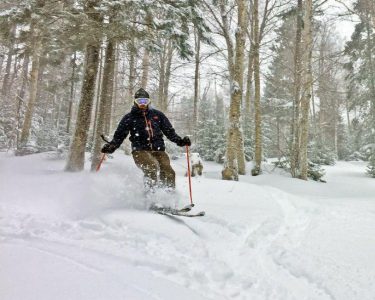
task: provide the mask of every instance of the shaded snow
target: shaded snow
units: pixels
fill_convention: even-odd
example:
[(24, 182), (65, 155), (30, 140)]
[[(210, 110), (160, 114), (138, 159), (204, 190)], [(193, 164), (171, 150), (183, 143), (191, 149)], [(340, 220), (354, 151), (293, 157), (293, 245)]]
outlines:
[[(336, 166), (327, 168), (327, 184), (295, 180), (270, 167), (265, 168), (264, 175), (256, 177), (240, 176), (240, 182), (219, 181), (222, 166), (204, 161), (204, 177), (193, 178), (193, 196), (198, 210), (206, 210), (206, 216), (201, 218), (183, 218), (162, 216), (146, 210), (151, 201), (143, 195), (141, 172), (135, 167), (131, 158), (117, 152), (113, 158), (106, 161), (99, 173), (63, 173), (64, 162), (44, 154), (16, 157), (0, 153), (0, 299), (6, 299), (232, 299), (362, 299), (374, 299), (375, 285), (375, 181), (365, 176), (365, 163), (341, 162)], [(172, 162), (177, 172), (177, 196), (159, 192), (155, 196), (156, 200), (165, 204), (180, 206), (189, 203), (185, 164), (185, 157)]]

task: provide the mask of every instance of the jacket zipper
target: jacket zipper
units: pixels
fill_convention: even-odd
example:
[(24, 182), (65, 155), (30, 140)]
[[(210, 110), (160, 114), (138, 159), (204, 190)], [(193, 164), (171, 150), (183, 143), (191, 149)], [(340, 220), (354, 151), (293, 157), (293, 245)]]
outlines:
[(149, 144), (151, 148), (152, 151), (153, 149), (153, 148), (152, 144), (151, 139), (153, 136), (153, 132), (151, 124), (151, 121), (147, 119), (146, 114), (146, 112), (143, 112), (144, 117), (146, 126), (146, 129), (148, 133), (149, 139)]

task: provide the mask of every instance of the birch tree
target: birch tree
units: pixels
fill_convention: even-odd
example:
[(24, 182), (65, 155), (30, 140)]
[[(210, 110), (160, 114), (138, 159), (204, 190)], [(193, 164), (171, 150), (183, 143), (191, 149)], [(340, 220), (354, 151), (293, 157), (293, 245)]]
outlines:
[(261, 105), (260, 100), (261, 96), (260, 85), (260, 56), (259, 52), (260, 48), (259, 18), (259, 5), (258, 0), (254, 0), (253, 9), (254, 27), (253, 30), (254, 35), (253, 38), (254, 42), (253, 43), (254, 51), (253, 49), (254, 57), (254, 71), (255, 93), (254, 105), (255, 109), (255, 165), (252, 171), (253, 176), (259, 175), (261, 171), (262, 151), (261, 114)]
[(302, 31), (303, 22), (302, 18), (303, 16), (303, 0), (298, 0), (297, 2), (296, 19), (297, 17), (296, 28), (295, 48), (294, 57), (294, 89), (293, 112), (291, 130), (291, 156), (290, 154), (291, 173), (293, 177), (297, 177), (299, 174), (300, 136), (300, 129), (298, 124), (300, 112), (301, 86), (302, 67), (301, 64), (301, 53)]
[(302, 33), (303, 43), (303, 54), (302, 58), (303, 70), (302, 80), (303, 80), (301, 104), (301, 117), (299, 123), (301, 130), (300, 155), (300, 161), (299, 168), (300, 178), (307, 181), (308, 171), (308, 158), (307, 153), (309, 129), (309, 113), (312, 90), (313, 77), (312, 76), (312, 47), (313, 43), (312, 34), (313, 34), (312, 29), (313, 9), (312, 0), (305, 0), (304, 5), (304, 25)]
[(241, 114), (241, 107), (243, 91), (243, 81), (246, 28), (248, 20), (246, 2), (245, 0), (239, 0), (237, 3), (237, 20), (235, 38), (235, 46), (230, 35), (226, 8), (223, 1), (220, 5), (222, 25), (224, 35), (228, 49), (228, 65), (231, 83), (231, 99), (229, 115), (229, 125), (227, 134), (226, 159), (222, 173), (222, 178), (226, 180), (238, 180), (238, 174), (246, 174), (245, 165), (244, 150), (243, 139), (240, 120)]

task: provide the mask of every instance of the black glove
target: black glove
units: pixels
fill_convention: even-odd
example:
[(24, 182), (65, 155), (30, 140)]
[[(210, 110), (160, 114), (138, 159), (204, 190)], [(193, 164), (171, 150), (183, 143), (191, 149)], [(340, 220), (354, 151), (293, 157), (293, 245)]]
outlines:
[(189, 138), (190, 137), (185, 136), (185, 137), (178, 141), (177, 144), (177, 145), (181, 147), (184, 146), (191, 146), (191, 142)]
[(102, 148), (101, 151), (103, 153), (105, 153), (110, 154), (114, 152), (117, 148), (114, 144), (110, 143), (105, 144)]

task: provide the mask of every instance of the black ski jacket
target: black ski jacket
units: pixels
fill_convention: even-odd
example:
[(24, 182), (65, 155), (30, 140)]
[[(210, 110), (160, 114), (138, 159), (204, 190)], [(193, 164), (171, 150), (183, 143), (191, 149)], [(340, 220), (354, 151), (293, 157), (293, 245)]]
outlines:
[(130, 132), (130, 139), (132, 146), (132, 151), (143, 150), (165, 151), (165, 146), (163, 138), (163, 134), (170, 140), (175, 143), (179, 143), (182, 139), (175, 131), (167, 117), (162, 112), (152, 108), (145, 110), (140, 110), (137, 106), (133, 106), (130, 112), (123, 117), (116, 130), (111, 144), (114, 144), (118, 149)]

